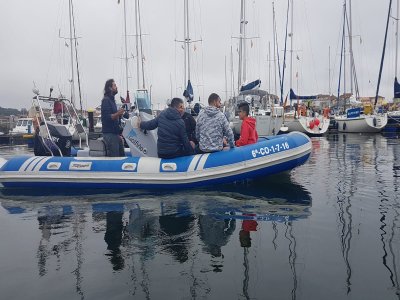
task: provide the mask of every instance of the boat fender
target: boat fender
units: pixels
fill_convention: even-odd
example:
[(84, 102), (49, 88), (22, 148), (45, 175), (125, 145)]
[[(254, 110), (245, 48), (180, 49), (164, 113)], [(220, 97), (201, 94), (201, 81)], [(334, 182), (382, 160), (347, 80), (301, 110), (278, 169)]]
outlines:
[(347, 125), (346, 124), (344, 121), (343, 126), (343, 130), (346, 130)]
[(375, 117), (373, 119), (373, 124), (375, 128), (377, 125), (377, 121)]
[(315, 118), (314, 121), (314, 125), (317, 126), (320, 124), (320, 120), (317, 118)]
[(312, 129), (313, 129), (316, 124), (315, 125), (314, 120), (311, 120), (309, 124), (309, 128)]

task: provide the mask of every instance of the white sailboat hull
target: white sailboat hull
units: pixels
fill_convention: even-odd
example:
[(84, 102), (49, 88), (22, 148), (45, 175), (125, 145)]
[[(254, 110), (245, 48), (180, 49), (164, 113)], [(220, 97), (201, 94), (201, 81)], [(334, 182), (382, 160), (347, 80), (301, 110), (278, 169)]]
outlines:
[(377, 115), (373, 114), (371, 115), (361, 115), (355, 118), (349, 118), (346, 116), (339, 116), (335, 117), (335, 121), (337, 122), (338, 126), (338, 132), (363, 133), (377, 133), (381, 131), (386, 126), (388, 119), (386, 114), (381, 114)]
[[(298, 131), (306, 134), (310, 136), (320, 136), (324, 134), (328, 131), (329, 125), (330, 120), (326, 118), (322, 117), (311, 117), (301, 116), (287, 120), (285, 117), (285, 131), (288, 132)], [(311, 123), (316, 120), (317, 118), (319, 122), (318, 126), (314, 125), (315, 126), (310, 126)]]
[[(283, 122), (283, 118), (278, 116), (266, 115), (258, 115), (252, 117), (256, 119), (256, 129), (259, 137), (263, 137), (272, 136), (276, 135), (279, 131), (281, 127)], [(233, 130), (235, 134), (240, 134), (242, 121), (238, 118), (235, 118), (232, 122), (232, 124)]]

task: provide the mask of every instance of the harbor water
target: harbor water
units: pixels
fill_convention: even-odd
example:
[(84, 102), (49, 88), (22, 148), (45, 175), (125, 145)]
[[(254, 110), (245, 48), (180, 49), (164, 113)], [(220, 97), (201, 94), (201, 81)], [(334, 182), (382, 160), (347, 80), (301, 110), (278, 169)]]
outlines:
[[(129, 190), (45, 190), (1, 191), (0, 206), (0, 267), (1, 273), (0, 288), (2, 299), (275, 299), (400, 299), (400, 140), (376, 134), (330, 134), (319, 138), (312, 138), (312, 155), (305, 164), (289, 172), (250, 182), (243, 182), (210, 188), (181, 191)], [(0, 148), (0, 157), (6, 157), (32, 152), (26, 146), (5, 146)]]

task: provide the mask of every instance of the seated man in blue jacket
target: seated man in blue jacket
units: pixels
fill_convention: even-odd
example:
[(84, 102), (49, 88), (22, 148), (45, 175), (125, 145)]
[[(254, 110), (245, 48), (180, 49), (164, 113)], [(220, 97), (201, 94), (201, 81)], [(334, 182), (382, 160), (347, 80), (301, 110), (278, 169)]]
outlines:
[(189, 141), (186, 131), (185, 124), (182, 118), (184, 111), (184, 104), (182, 99), (178, 98), (173, 98), (169, 107), (160, 113), (160, 115), (153, 120), (140, 122), (140, 128), (143, 130), (151, 130), (158, 128), (157, 152), (160, 158), (172, 158), (194, 154), (194, 143)]

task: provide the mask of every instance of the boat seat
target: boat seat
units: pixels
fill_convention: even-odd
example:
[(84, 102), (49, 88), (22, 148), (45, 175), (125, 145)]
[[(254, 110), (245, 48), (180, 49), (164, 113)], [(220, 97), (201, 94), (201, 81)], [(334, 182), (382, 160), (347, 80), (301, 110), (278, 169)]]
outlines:
[(106, 149), (106, 145), (102, 137), (97, 139), (89, 139), (89, 156), (98, 157), (106, 156), (107, 152)]

